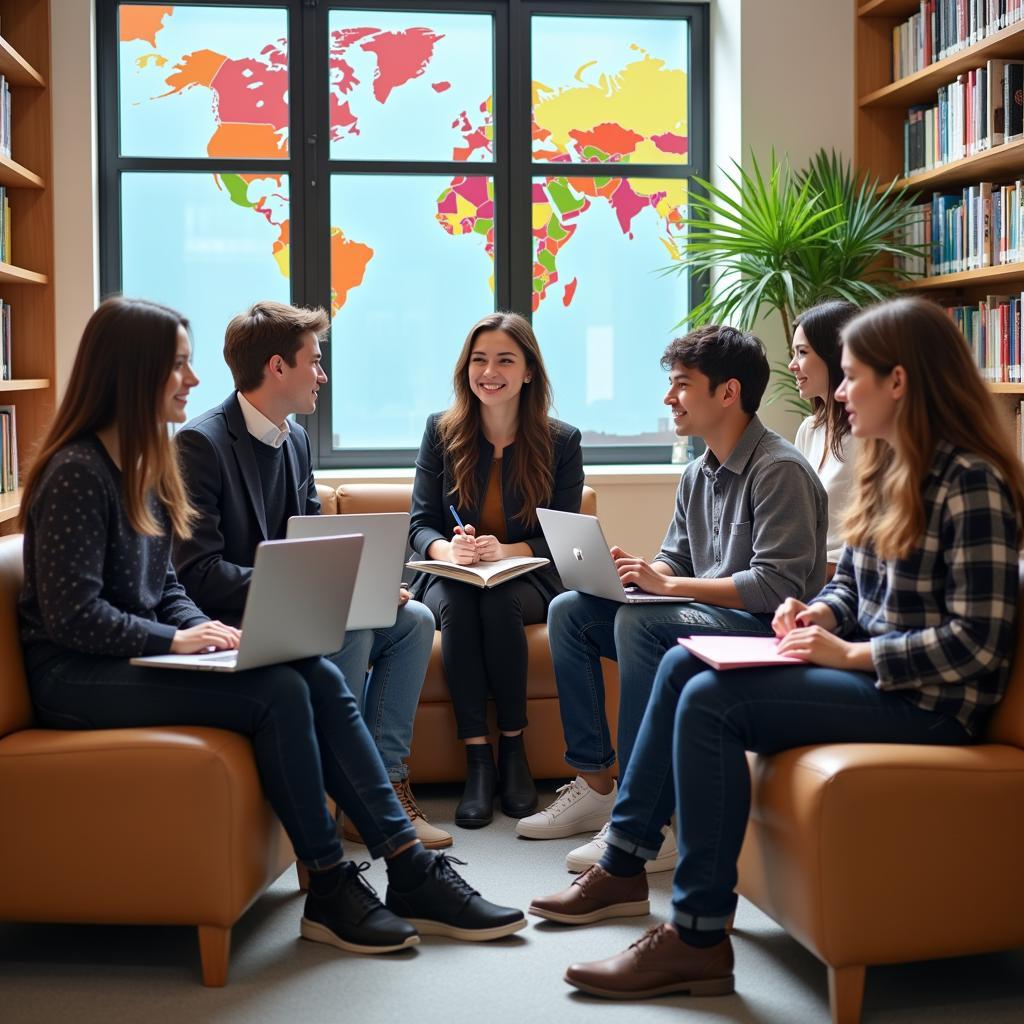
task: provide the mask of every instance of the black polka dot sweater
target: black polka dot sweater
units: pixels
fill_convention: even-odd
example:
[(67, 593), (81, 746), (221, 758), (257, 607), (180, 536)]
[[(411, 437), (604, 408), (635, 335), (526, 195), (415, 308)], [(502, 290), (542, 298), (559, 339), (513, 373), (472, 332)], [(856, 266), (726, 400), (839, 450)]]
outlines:
[(169, 562), (171, 544), (169, 519), (163, 507), (151, 497), (153, 513), (165, 532), (159, 537), (142, 536), (130, 525), (123, 502), (121, 473), (97, 437), (90, 435), (68, 444), (52, 458), (41, 479), (27, 519), (24, 548), (25, 584), (19, 602), (22, 641), (29, 668), (52, 655), (70, 652), (115, 657), (168, 653), (175, 632), (208, 619), (186, 595)]

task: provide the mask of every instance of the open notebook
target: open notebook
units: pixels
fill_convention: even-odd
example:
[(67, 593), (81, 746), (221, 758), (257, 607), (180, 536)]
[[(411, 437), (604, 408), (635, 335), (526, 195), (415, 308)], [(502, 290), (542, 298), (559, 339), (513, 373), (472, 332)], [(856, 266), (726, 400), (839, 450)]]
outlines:
[(407, 567), (419, 571), (461, 581), (482, 588), (491, 588), (548, 564), (549, 559), (524, 556), (518, 556), (490, 562), (481, 562), (471, 566), (459, 565), (444, 561), (428, 560), (410, 561), (406, 563)]
[(779, 665), (807, 664), (804, 659), (778, 654), (777, 641), (774, 637), (759, 637), (715, 635), (678, 638), (678, 643), (717, 670)]

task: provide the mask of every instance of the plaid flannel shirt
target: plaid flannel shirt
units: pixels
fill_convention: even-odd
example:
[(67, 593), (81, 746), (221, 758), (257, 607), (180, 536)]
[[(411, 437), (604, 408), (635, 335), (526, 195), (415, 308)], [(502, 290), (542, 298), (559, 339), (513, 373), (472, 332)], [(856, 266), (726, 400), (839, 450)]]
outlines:
[(905, 558), (885, 562), (867, 548), (844, 546), (834, 579), (813, 600), (825, 602), (837, 618), (836, 634), (852, 641), (869, 640), (880, 690), (899, 690), (918, 707), (955, 717), (973, 737), (980, 733), (991, 708), (1000, 701), (1006, 687), (1012, 651), (1018, 586), (1018, 525), (1012, 497), (1000, 474), (983, 458), (940, 442), (924, 485), (925, 531), (921, 544)]

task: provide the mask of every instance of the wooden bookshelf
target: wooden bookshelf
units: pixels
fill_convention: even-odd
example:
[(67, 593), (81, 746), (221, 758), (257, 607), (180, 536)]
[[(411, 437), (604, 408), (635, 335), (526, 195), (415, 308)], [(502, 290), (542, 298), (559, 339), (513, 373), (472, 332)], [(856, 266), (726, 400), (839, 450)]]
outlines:
[[(908, 107), (921, 102), (933, 102), (939, 87), (955, 79), (960, 72), (984, 65), (985, 61), (995, 57), (1024, 59), (1024, 22), (1017, 23), (948, 58), (896, 82), (892, 82), (892, 30), (919, 10), (918, 0), (853, 0), (855, 16), (855, 163), (862, 172), (921, 192), (924, 201), (936, 190), (955, 189), (985, 180), (1004, 185), (1024, 176), (1024, 140), (1018, 140), (913, 176), (903, 177), (903, 125)], [(977, 301), (992, 293), (1015, 293), (1024, 291), (1024, 262), (902, 282), (898, 286), (901, 291), (919, 293), (956, 304)], [(1008, 423), (1012, 424), (1016, 408), (1024, 397), (1024, 384), (988, 383)]]
[[(50, 0), (0, 0), (0, 72), (10, 82), (12, 101), (12, 155), (8, 158), (0, 157), (0, 184), (8, 189), (12, 232), (12, 263), (0, 265), (0, 299), (11, 304), (13, 381), (0, 381), (0, 405), (15, 405), (22, 478), (32, 451), (52, 417), (55, 403), (55, 320), (52, 278), (54, 239), (53, 204), (49, 184), (52, 179), (52, 127), (51, 98), (47, 85), (50, 75)], [(14, 532), (20, 505), (20, 491), (0, 495), (0, 534)]]

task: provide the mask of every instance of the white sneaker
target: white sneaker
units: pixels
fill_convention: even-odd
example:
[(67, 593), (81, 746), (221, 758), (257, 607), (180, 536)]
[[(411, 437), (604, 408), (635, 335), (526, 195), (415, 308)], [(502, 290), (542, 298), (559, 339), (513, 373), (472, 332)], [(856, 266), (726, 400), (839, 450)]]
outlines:
[(516, 834), (522, 837), (537, 839), (552, 839), (563, 838), (600, 828), (608, 819), (617, 796), (617, 786), (613, 783), (612, 791), (606, 795), (599, 794), (590, 787), (583, 778), (578, 776), (575, 780), (560, 787), (557, 792), (557, 798), (545, 809), (518, 821), (516, 827)]
[[(607, 834), (610, 823), (605, 823), (601, 830), (594, 836), (590, 842), (571, 851), (566, 858), (566, 867), (571, 872), (581, 872), (600, 861), (607, 847)], [(663, 841), (657, 857), (646, 862), (645, 869), (648, 874), (675, 869), (678, 854), (675, 833), (671, 827), (662, 828)]]

